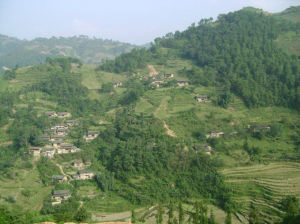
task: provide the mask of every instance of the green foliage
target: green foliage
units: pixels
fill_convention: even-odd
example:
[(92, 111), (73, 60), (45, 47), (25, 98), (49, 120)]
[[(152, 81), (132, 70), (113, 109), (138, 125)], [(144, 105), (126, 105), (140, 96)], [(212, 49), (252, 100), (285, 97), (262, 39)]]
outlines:
[(252, 205), (250, 209), (249, 218), (249, 224), (258, 224), (263, 223), (260, 221), (260, 217), (258, 212), (256, 208)]
[(114, 188), (114, 173), (113, 173), (106, 171), (99, 174), (97, 174), (95, 178), (96, 181), (98, 185), (101, 189), (101, 190), (105, 192), (110, 191), (112, 191)]
[(4, 72), (3, 76), (5, 80), (11, 80), (16, 78), (16, 69), (11, 69), (13, 70), (8, 70)]
[(162, 205), (160, 204), (159, 204), (157, 209), (156, 220), (156, 224), (162, 224), (163, 222), (164, 209)]
[(45, 93), (50, 95), (52, 99), (58, 102), (60, 106), (64, 111), (66, 108), (70, 108), (73, 114), (82, 115), (87, 114), (91, 111), (97, 111), (101, 110), (101, 104), (96, 100), (92, 100), (88, 98), (88, 89), (81, 84), (81, 76), (77, 74), (69, 73), (62, 73), (54, 69), (53, 74), (49, 75), (46, 80), (35, 84), (27, 88), (27, 91), (35, 91), (37, 90)]
[(40, 145), (41, 143), (38, 138), (41, 134), (43, 129), (45, 129), (49, 124), (49, 120), (44, 116), (38, 116), (36, 111), (35, 110), (34, 111), (32, 106), (27, 107), (29, 108), (24, 108), (17, 111), (17, 112), (14, 116), (14, 120), (12, 124), (10, 126), (8, 130), (8, 132), (12, 139), (14, 143), (14, 145), (17, 149), (29, 147), (27, 146), (31, 145)]
[(130, 53), (126, 53), (121, 55), (117, 57), (113, 60), (109, 60), (103, 61), (102, 65), (100, 65), (98, 69), (104, 70), (105, 71), (118, 73), (125, 72), (133, 72), (135, 69), (145, 67), (147, 62), (151, 59), (151, 53), (150, 51), (143, 48), (141, 49), (133, 49)]
[(66, 201), (62, 201), (62, 203), (58, 205), (54, 206), (52, 206), (51, 201), (49, 198), (45, 200), (43, 207), (41, 210), (41, 214), (45, 215), (49, 214), (53, 215), (56, 222), (61, 222), (74, 221), (72, 220), (77, 221), (76, 218), (82, 219), (81, 218), (85, 219), (89, 217), (90, 216), (86, 213), (85, 209), (81, 210), (78, 210), (80, 204), (79, 203), (76, 199), (72, 198)]
[(32, 194), (32, 193), (29, 189), (25, 189), (21, 191), (21, 194), (26, 197), (30, 197)]
[(131, 221), (132, 223), (136, 223), (136, 215), (134, 209), (131, 211)]
[(179, 224), (183, 224), (184, 222), (184, 211), (182, 206), (182, 202), (180, 200), (178, 207), (178, 222)]
[(100, 92), (105, 92), (103, 93), (108, 92), (109, 93), (113, 91), (114, 90), (113, 86), (111, 82), (107, 83), (103, 83), (101, 87)]
[(37, 166), (40, 176), (40, 178), (42, 181), (44, 185), (49, 185), (52, 181), (52, 175), (60, 175), (61, 173), (60, 169), (50, 160), (44, 157), (42, 157), (38, 163)]
[(16, 201), (14, 197), (10, 195), (11, 196), (8, 196), (5, 200), (10, 203), (16, 203)]
[(90, 219), (90, 215), (85, 208), (81, 207), (77, 212), (74, 218), (75, 218), (76, 221), (81, 222), (86, 221), (89, 217)]
[(59, 66), (61, 67), (63, 72), (66, 73), (66, 72), (70, 72), (72, 65), (72, 64), (76, 64), (80, 67), (82, 66), (82, 62), (79, 59), (75, 58), (67, 57), (69, 58), (56, 58), (52, 59), (48, 57), (47, 57), (45, 61), (47, 63), (53, 66)]
[(226, 219), (225, 220), (225, 224), (232, 224), (232, 215), (230, 211), (227, 211)]
[(219, 106), (221, 106), (225, 108), (227, 108), (229, 103), (230, 103), (232, 97), (230, 92), (228, 91), (226, 91), (226, 92), (218, 96), (218, 102), (217, 102)]
[[(191, 152), (183, 152), (181, 146), (176, 139), (165, 135), (165, 131), (161, 122), (153, 117), (144, 117), (135, 115), (129, 110), (117, 111), (115, 124), (108, 128), (96, 139), (94, 143), (99, 148), (99, 158), (101, 162), (110, 172), (114, 172), (117, 183), (114, 190), (127, 199), (136, 204), (142, 204), (168, 200), (171, 198), (178, 199), (182, 197), (195, 197), (200, 194), (206, 197), (214, 197), (222, 207), (227, 194), (223, 179), (218, 173), (211, 160), (204, 155)], [(136, 176), (146, 177), (135, 184), (129, 180)], [(101, 189), (105, 189), (100, 179), (101, 175), (96, 178), (100, 184)]]
[(291, 217), (293, 217), (297, 215), (300, 211), (300, 204), (299, 199), (298, 199), (294, 196), (288, 196), (282, 200), (281, 203), (282, 209), (286, 212), (286, 216)]
[(280, 124), (274, 124), (270, 127), (270, 131), (269, 133), (272, 137), (276, 137), (280, 136), (282, 132), (282, 128)]
[(285, 214), (283, 218), (282, 224), (294, 224), (299, 223), (300, 219), (300, 206), (299, 199), (298, 199), (294, 196), (288, 196), (282, 200), (281, 203), (282, 208), (285, 212)]

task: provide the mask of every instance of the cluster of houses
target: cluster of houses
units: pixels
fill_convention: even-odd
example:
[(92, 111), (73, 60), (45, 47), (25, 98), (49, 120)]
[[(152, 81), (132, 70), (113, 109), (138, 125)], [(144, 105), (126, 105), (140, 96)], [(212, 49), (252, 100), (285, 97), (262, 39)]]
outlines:
[[(51, 199), (53, 200), (52, 205), (56, 205), (61, 204), (62, 201), (68, 200), (71, 196), (71, 194), (69, 190), (54, 190), (52, 193)], [(82, 171), (78, 171), (77, 174), (72, 175), (72, 179), (75, 180), (89, 180), (93, 178), (95, 174), (93, 171), (89, 170), (84, 170)], [(67, 177), (62, 175), (53, 175), (52, 177), (52, 181), (55, 182), (61, 183), (67, 181)]]
[[(155, 80), (151, 82), (150, 85), (151, 86), (158, 88), (159, 87), (168, 79), (170, 79), (174, 78), (174, 74), (172, 73), (167, 73), (163, 74), (159, 74), (151, 77), (152, 80)], [(189, 85), (189, 82), (188, 81), (178, 80), (177, 83), (178, 86), (185, 86)], [(147, 78), (149, 77), (145, 77), (143, 78)]]
[(42, 156), (44, 157), (53, 158), (55, 154), (60, 154), (75, 153), (80, 151), (80, 149), (73, 145), (73, 144), (57, 142), (52, 142), (52, 146), (46, 146), (42, 148), (40, 147), (30, 147), (30, 151), (32, 152), (34, 156)]
[[(71, 127), (77, 125), (77, 122), (74, 120), (67, 120), (62, 124), (57, 124), (52, 127), (49, 129), (44, 130), (44, 135), (39, 137), (39, 140), (45, 144), (47, 145), (44, 147), (31, 147), (29, 148), (33, 155), (36, 156), (42, 156), (50, 158), (53, 158), (55, 154), (60, 154), (75, 153), (81, 150), (72, 144), (66, 143), (64, 141), (64, 137), (67, 135), (69, 127)], [(70, 117), (71, 115), (70, 113), (66, 112), (59, 112), (57, 113), (53, 111), (49, 111), (45, 113), (45, 114), (50, 117), (57, 117), (61, 118), (66, 117)]]
[[(75, 120), (65, 120), (63, 123), (54, 125), (50, 129), (44, 130), (44, 135), (39, 137), (40, 141), (47, 145), (43, 147), (29, 147), (30, 150), (34, 156), (41, 156), (45, 157), (52, 158), (57, 154), (75, 153), (80, 151), (80, 149), (73, 145), (64, 141), (65, 137), (68, 133), (69, 128), (74, 126), (78, 124)], [(90, 161), (85, 163), (76, 160), (72, 164), (73, 168), (77, 169), (76, 173), (70, 176), (70, 180), (88, 180), (92, 179), (95, 175), (94, 171), (90, 170), (84, 170), (84, 168), (91, 165)], [(52, 205), (61, 204), (62, 201), (68, 200), (71, 196), (70, 190), (54, 190), (51, 197), (52, 201)], [(50, 118), (66, 118), (71, 117), (71, 114), (67, 112), (62, 112), (48, 111), (44, 113)], [(66, 175), (53, 175), (51, 178), (53, 183), (61, 183), (69, 181)], [(99, 136), (99, 131), (88, 131), (84, 137), (87, 142), (91, 141)], [(122, 85), (122, 83), (118, 82), (113, 84), (115, 88)]]
[(45, 115), (49, 117), (50, 118), (68, 118), (72, 116), (71, 113), (67, 112), (59, 112), (51, 111), (47, 111), (46, 113), (45, 111)]

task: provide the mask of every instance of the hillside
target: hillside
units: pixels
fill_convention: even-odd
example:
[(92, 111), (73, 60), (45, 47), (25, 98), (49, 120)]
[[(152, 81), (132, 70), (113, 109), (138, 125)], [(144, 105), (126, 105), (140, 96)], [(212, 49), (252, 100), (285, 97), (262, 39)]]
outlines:
[(46, 57), (76, 57), (88, 64), (99, 64), (102, 59), (111, 58), (111, 59), (124, 52), (128, 52), (136, 46), (126, 43), (116, 41), (93, 38), (88, 38), (87, 36), (67, 37), (37, 38), (29, 41), (27, 40), (22, 40), (8, 36), (0, 35), (0, 71), (3, 71), (3, 67), (12, 68), (16, 65), (23, 66), (39, 64), (44, 61)]
[[(300, 56), (300, 36), (299, 29), (297, 29), (297, 30), (280, 35), (276, 41), (280, 47), (288, 53)], [(294, 22), (300, 23), (300, 6), (294, 6), (296, 7), (291, 7), (278, 14), (275, 14), (276, 17), (281, 18)]]
[[(133, 221), (151, 223), (174, 223), (223, 223), (231, 217), (232, 223), (275, 223), (295, 219), (300, 212), (299, 147), (300, 120), (298, 94), (300, 81), (299, 58), (287, 54), (276, 45), (277, 37), (289, 32), (296, 32), (297, 24), (275, 19), (271, 15), (247, 9), (221, 16), (218, 21), (204, 20), (182, 32), (177, 32), (155, 40), (155, 45), (147, 49), (137, 49), (107, 61), (101, 66), (82, 64), (78, 59), (70, 58), (48, 59), (39, 65), (23, 67), (6, 72), (0, 78), (0, 220), (12, 220), (16, 223), (36, 223), (44, 221), (64, 222), (69, 221), (83, 222)], [(67, 199), (56, 200), (60, 194), (64, 194)]]

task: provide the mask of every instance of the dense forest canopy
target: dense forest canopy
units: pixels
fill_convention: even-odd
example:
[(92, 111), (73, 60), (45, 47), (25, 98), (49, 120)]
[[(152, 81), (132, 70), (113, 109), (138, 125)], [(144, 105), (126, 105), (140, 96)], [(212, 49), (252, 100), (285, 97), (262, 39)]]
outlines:
[(212, 19), (205, 19), (200, 21), (197, 25), (193, 24), (185, 31), (181, 32), (169, 33), (165, 37), (155, 39), (155, 44), (148, 50), (138, 50), (119, 56), (114, 60), (108, 61), (98, 68), (108, 71), (119, 72), (133, 71), (145, 65), (147, 61), (156, 58), (160, 53), (159, 49), (162, 48), (174, 49), (176, 56), (193, 60), (198, 67), (202, 68), (203, 72), (199, 72), (196, 67), (192, 70), (185, 72), (194, 84), (213, 85), (224, 87), (242, 98), (245, 104), (249, 107), (276, 105), (292, 107), (299, 110), (300, 88), (300, 72), (299, 59), (295, 56), (289, 56), (276, 46), (274, 41), (280, 33), (286, 32), (292, 30), (300, 30), (300, 24), (277, 18), (272, 16), (268, 16), (261, 12), (257, 12), (248, 10), (242, 10), (224, 15), (220, 15), (217, 21), (213, 22)]

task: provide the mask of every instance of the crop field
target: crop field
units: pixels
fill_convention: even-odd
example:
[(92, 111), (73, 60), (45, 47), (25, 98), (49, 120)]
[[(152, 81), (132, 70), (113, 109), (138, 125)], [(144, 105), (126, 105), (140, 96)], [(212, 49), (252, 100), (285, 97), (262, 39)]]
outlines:
[(30, 169), (18, 168), (20, 169), (15, 169), (13, 173), (11, 174), (11, 178), (6, 178), (2, 177), (0, 180), (0, 191), (1, 199), (0, 197), (1, 204), (5, 204), (6, 206), (10, 206), (15, 207), (19, 206), (24, 209), (33, 210), (40, 210), (42, 205), (45, 198), (51, 194), (51, 187), (47, 187), (43, 186), (43, 184), (39, 182), (39, 174), (36, 168)]
[(236, 203), (239, 203), (240, 210), (238, 215), (242, 216), (247, 219), (249, 212), (249, 208), (252, 203), (257, 210), (265, 223), (275, 223), (283, 213), (280, 206), (280, 202), (286, 195), (294, 195), (300, 198), (300, 163), (284, 162), (274, 162), (266, 165), (260, 164), (249, 166), (225, 169), (221, 172), (226, 176), (226, 181), (232, 189)]

